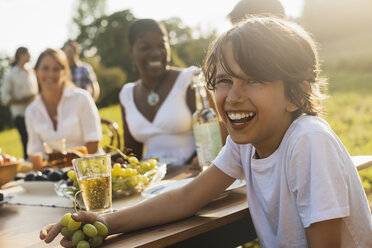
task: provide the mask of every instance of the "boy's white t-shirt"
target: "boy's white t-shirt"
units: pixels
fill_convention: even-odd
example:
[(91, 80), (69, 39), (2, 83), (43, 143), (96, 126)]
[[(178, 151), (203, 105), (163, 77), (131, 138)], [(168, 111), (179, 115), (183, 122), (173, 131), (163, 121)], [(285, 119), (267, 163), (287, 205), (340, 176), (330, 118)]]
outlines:
[(324, 120), (318, 117), (303, 115), (295, 120), (288, 129), (278, 149), (268, 157), (263, 159), (254, 159), (255, 149), (251, 144), (236, 144), (228, 136), (226, 144), (214, 162), (217, 167), (232, 178), (246, 179), (247, 197), (249, 208), (256, 231), (262, 247), (307, 247), (305, 229), (313, 223), (336, 218), (342, 218), (342, 247), (372, 247), (372, 224), (371, 215), (366, 196), (356, 169), (352, 162), (349, 154), (342, 143)]

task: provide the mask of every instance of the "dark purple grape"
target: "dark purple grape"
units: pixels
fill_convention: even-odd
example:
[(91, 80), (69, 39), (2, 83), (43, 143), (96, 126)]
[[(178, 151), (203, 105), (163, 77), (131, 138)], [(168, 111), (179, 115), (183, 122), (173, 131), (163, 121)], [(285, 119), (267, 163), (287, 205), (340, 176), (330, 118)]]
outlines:
[(62, 178), (61, 176), (62, 179), (67, 181), (68, 180), (68, 176), (67, 175), (68, 171), (66, 171), (62, 173)]
[(47, 175), (48, 176), (53, 170), (50, 168), (45, 168), (44, 170), (43, 168), (42, 174)]
[(30, 172), (29, 174), (28, 172), (24, 178), (24, 181), (32, 181), (33, 180), (35, 176), (33, 172)]
[(69, 186), (73, 186), (73, 180), (69, 178), (66, 180), (66, 185)]
[(48, 178), (47, 176), (48, 181), (52, 181), (55, 182), (61, 180), (62, 174), (60, 171), (56, 170), (52, 172), (48, 175)]
[(34, 177), (33, 181), (47, 181), (48, 180), (46, 175), (40, 175), (42, 176), (38, 175)]

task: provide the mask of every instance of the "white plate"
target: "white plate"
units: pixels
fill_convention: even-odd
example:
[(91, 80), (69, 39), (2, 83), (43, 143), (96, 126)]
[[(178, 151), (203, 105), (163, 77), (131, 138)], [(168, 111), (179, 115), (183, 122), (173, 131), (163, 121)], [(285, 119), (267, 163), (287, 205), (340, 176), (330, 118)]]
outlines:
[[(168, 184), (156, 186), (156, 187), (146, 190), (142, 192), (142, 196), (146, 198), (150, 198), (162, 193), (182, 187), (187, 184), (195, 178), (188, 178), (186, 179), (180, 180), (172, 182)], [(225, 191), (225, 192), (234, 189), (238, 188), (246, 184), (244, 180), (235, 180)]]
[(55, 194), (54, 187), (55, 182), (43, 181), (29, 181), (19, 180), (18, 183), (21, 187), (23, 187), (26, 192), (35, 193), (51, 193)]

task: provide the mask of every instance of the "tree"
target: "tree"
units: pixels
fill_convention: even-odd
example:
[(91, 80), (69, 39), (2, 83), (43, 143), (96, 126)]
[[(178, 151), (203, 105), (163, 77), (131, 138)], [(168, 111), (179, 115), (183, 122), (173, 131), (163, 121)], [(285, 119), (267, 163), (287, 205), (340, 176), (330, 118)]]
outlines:
[(172, 50), (172, 60), (179, 58), (184, 63), (177, 66), (187, 66), (194, 65), (201, 66), (202, 63), (207, 51), (209, 44), (216, 38), (217, 34), (216, 30), (212, 30), (210, 33), (204, 34), (201, 32), (200, 28), (191, 29), (191, 28), (182, 23), (181, 19), (175, 17), (163, 21), (169, 33), (169, 37)]
[(132, 13), (128, 10), (123, 11), (117, 12), (109, 16), (103, 16), (97, 19), (90, 24), (82, 26), (80, 34), (77, 38), (77, 41), (81, 44), (83, 51), (91, 56), (98, 56), (99, 60), (104, 66), (109, 67), (117, 66), (127, 73), (129, 81), (135, 79), (135, 74), (128, 49), (127, 35), (130, 22), (135, 19)]
[(91, 23), (96, 19), (104, 15), (105, 14), (106, 6), (106, 0), (80, 0), (76, 2), (75, 1), (76, 7), (76, 11), (74, 15), (72, 20), (75, 25), (76, 30), (72, 32), (78, 35), (81, 27), (85, 25), (87, 25)]

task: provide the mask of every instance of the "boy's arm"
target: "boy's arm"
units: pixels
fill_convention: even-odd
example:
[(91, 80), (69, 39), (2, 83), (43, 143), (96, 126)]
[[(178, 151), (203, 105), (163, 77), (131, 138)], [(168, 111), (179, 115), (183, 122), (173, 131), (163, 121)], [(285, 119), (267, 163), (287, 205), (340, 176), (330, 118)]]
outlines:
[(341, 227), (342, 221), (341, 217), (336, 219), (332, 219), (311, 224), (308, 228), (305, 229), (308, 244), (310, 248), (316, 247), (317, 248), (332, 248), (341, 247)]
[(133, 207), (116, 212), (115, 213), (103, 216), (105, 223), (107, 223), (110, 233), (121, 233), (139, 229), (146, 227), (162, 224), (191, 216), (197, 212), (200, 208), (216, 197), (226, 189), (235, 180), (225, 174), (213, 165), (210, 168), (201, 174), (187, 185), (179, 189), (167, 192), (158, 196), (145, 201)]
[[(79, 212), (71, 216), (77, 221), (90, 223), (98, 220), (106, 224), (109, 230), (109, 234), (119, 233), (123, 233), (151, 226), (158, 225), (184, 218), (193, 215), (203, 206), (223, 192), (228, 186), (232, 184), (235, 179), (225, 174), (213, 165), (188, 184), (182, 188), (167, 192), (145, 201), (135, 206), (112, 213), (101, 215), (97, 215), (93, 213), (85, 212)], [(56, 223), (47, 226), (42, 229), (40, 233), (40, 239), (45, 240), (46, 243), (50, 243), (59, 233), (62, 227), (60, 223)], [(68, 246), (72, 243), (65, 238), (60, 242)]]

